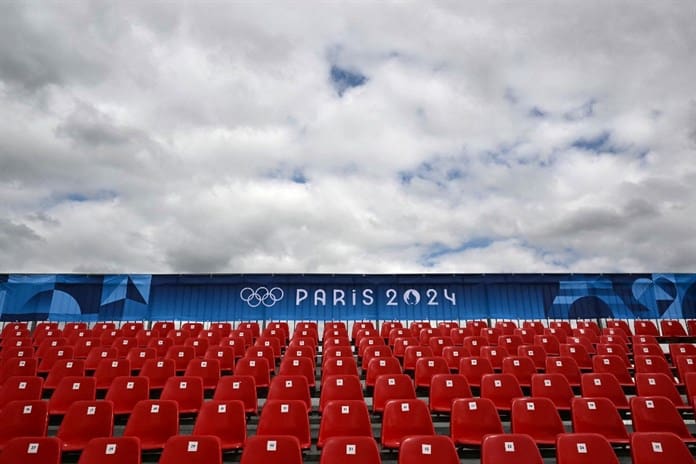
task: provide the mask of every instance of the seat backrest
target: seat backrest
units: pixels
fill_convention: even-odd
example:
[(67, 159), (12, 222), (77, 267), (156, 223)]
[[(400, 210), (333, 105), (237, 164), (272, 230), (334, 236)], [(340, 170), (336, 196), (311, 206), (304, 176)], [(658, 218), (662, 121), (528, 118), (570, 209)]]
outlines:
[(320, 464), (381, 464), (380, 453), (376, 442), (372, 437), (360, 436), (353, 436), (347, 437), (343, 436), (329, 437), (324, 444), (321, 454)]
[(456, 398), (468, 398), (472, 397), (472, 393), (466, 378), (462, 374), (436, 374), (432, 376), (429, 392), (429, 407), (432, 412), (441, 412), (448, 413), (451, 411), (452, 403)]
[(309, 424), (309, 420), (305, 403), (299, 400), (268, 400), (265, 404), (261, 412), (257, 429), (257, 435), (291, 435), (297, 438), (302, 448), (306, 449), (311, 446), (311, 442)]
[(100, 438), (94, 438), (89, 441), (81, 453), (78, 464), (121, 464), (125, 463), (134, 464), (141, 464), (141, 452), (139, 439), (135, 437), (102, 437)]
[(280, 366), (279, 373), (281, 375), (299, 375), (304, 377), (308, 386), (314, 389), (316, 385), (314, 360), (312, 358), (304, 357), (300, 357), (298, 358), (289, 358), (283, 359)]
[(602, 372), (598, 373), (586, 373), (581, 376), (581, 389), (583, 397), (590, 398), (604, 397), (610, 399), (617, 408), (628, 409), (628, 401), (624, 392), (615, 375), (608, 372)]
[(274, 376), (271, 382), (267, 396), (267, 400), (299, 400), (305, 403), (308, 412), (311, 410), (311, 397), (308, 383), (305, 377), (301, 375), (281, 375)]
[(567, 379), (571, 386), (575, 385), (580, 386), (580, 375), (581, 375), (579, 367), (575, 359), (571, 357), (563, 356), (559, 356), (557, 357), (548, 357), (546, 361), (546, 373), (558, 373), (564, 375)]
[(251, 414), (257, 414), (258, 410), (258, 403), (256, 386), (254, 377), (245, 375), (233, 375), (231, 376), (224, 376), (220, 378), (213, 397), (214, 400), (224, 401), (231, 400), (241, 400), (244, 404), (246, 413)]
[(220, 377), (221, 373), (220, 362), (216, 359), (211, 359), (193, 358), (188, 364), (183, 376), (194, 377), (192, 376), (200, 377), (203, 382), (204, 389), (211, 390), (215, 388)]
[(142, 450), (161, 449), (169, 438), (177, 434), (179, 429), (179, 417), (177, 401), (167, 400), (145, 400), (137, 403), (127, 421), (123, 436), (131, 436), (138, 437), (141, 442)]
[(192, 434), (196, 436), (203, 435), (213, 435), (220, 439), (222, 449), (226, 450), (242, 448), (246, 440), (246, 417), (244, 404), (241, 400), (219, 401), (214, 400), (204, 402), (196, 419)]
[(522, 397), (523, 395), (521, 388), (516, 378), (510, 374), (485, 374), (481, 380), (481, 389), (480, 394), (482, 398), (488, 398), (492, 400), (499, 411), (510, 411), (513, 399)]
[(178, 404), (179, 413), (197, 413), (203, 403), (204, 397), (203, 383), (201, 377), (183, 376), (176, 376), (169, 378), (166, 382), (160, 397), (163, 400), (175, 400)]
[(256, 435), (248, 438), (242, 453), (240, 464), (278, 463), (289, 464), (303, 464), (302, 452), (300, 444), (297, 437), (291, 435), (263, 436)]
[(94, 373), (94, 377), (96, 378), (96, 388), (99, 390), (105, 390), (109, 388), (113, 379), (119, 376), (129, 376), (131, 372), (130, 365), (130, 361), (127, 359), (105, 359), (100, 361)]
[(98, 400), (92, 401), (76, 401), (70, 405), (61, 423), (56, 436), (62, 440), (64, 450), (82, 450), (90, 439), (100, 437), (110, 437), (113, 433), (114, 420), (113, 411), (113, 406), (110, 401)]
[(502, 361), (502, 372), (514, 375), (522, 386), (530, 386), (532, 377), (537, 371), (536, 367), (532, 359), (526, 356), (507, 356)]
[(86, 358), (85, 363), (85, 368), (88, 370), (95, 370), (99, 364), (102, 360), (111, 359), (116, 359), (118, 355), (116, 348), (109, 346), (96, 346), (90, 350)]
[(0, 408), (11, 401), (20, 400), (36, 400), (41, 399), (43, 383), (43, 378), (36, 376), (11, 376), (0, 387)]
[(150, 389), (161, 390), (169, 378), (176, 375), (176, 368), (174, 360), (170, 359), (149, 359), (144, 362), (138, 376), (140, 376), (148, 378)]
[(472, 387), (479, 387), (481, 384), (481, 380), (484, 375), (494, 373), (493, 367), (488, 359), (480, 356), (469, 356), (461, 359), (459, 366), (459, 373), (467, 378), (468, 383)]
[(373, 436), (369, 413), (365, 402), (360, 400), (334, 400), (328, 402), (325, 406), (321, 418), (320, 427), (317, 445), (320, 449), (330, 437), (339, 436), (366, 436), (372, 438)]
[(502, 360), (510, 354), (505, 347), (495, 346), (483, 346), (480, 351), (480, 355), (488, 359), (495, 370), (500, 370), (502, 367)]
[(620, 356), (614, 355), (602, 355), (598, 354), (593, 357), (593, 373), (610, 373), (614, 375), (618, 381), (620, 385), (633, 385), (634, 383), (626, 364)]
[(373, 412), (382, 412), (387, 401), (394, 399), (416, 399), (416, 394), (412, 379), (407, 374), (388, 374), (377, 377), (373, 392)]
[(511, 422), (512, 432), (530, 435), (537, 443), (544, 444), (554, 444), (558, 434), (565, 433), (563, 423), (555, 406), (550, 399), (541, 397), (536, 397), (532, 398), (518, 398), (513, 401), (511, 413)]
[(558, 410), (570, 410), (571, 402), (574, 397), (574, 393), (566, 377), (561, 374), (533, 374), (531, 384), (531, 393), (533, 397), (542, 397), (550, 399)]
[(634, 323), (634, 335), (649, 335), (658, 336), (659, 334), (658, 330), (656, 326), (653, 321), (649, 320), (636, 320)]
[(325, 406), (329, 401), (336, 400), (357, 400), (364, 401), (361, 382), (357, 375), (333, 375), (324, 377), (320, 394), (319, 411), (322, 412)]
[(686, 463), (690, 464), (694, 462), (693, 458), (690, 451), (680, 437), (671, 432), (634, 432), (631, 437), (630, 447), (631, 451), (631, 456), (633, 464), (643, 464)]
[(484, 398), (467, 398), (453, 400), (450, 419), (451, 429), (450, 436), (455, 443), (466, 446), (480, 446), (484, 436), (491, 434), (496, 434), (503, 433), (503, 426), (499, 415), (492, 400)]
[(481, 449), (481, 464), (495, 464), (508, 462), (518, 464), (543, 464), (543, 460), (535, 442), (530, 436), (523, 434), (512, 434), (503, 434), (489, 435), (484, 438)]
[[(357, 364), (354, 358), (350, 357), (332, 357), (323, 361), (321, 374), (323, 379), (324, 378), (335, 375), (358, 375), (358, 371)], [(368, 377), (370, 370), (368, 365)], [(400, 364), (399, 366), (399, 372), (400, 370)]]
[(604, 436), (595, 433), (575, 433), (571, 434), (559, 434), (556, 441), (556, 459), (557, 464), (594, 464), (598, 463), (607, 464), (619, 464), (619, 461), (611, 445)]
[(130, 414), (138, 401), (149, 399), (149, 380), (147, 377), (133, 376), (118, 376), (112, 380), (111, 385), (106, 394), (105, 399), (112, 402), (113, 406), (114, 415), (119, 415)]
[(209, 435), (197, 436), (176, 435), (169, 438), (165, 444), (158, 464), (222, 464), (222, 453), (220, 441), (218, 437)]
[(268, 362), (265, 358), (253, 358), (243, 357), (238, 360), (235, 369), (235, 374), (240, 375), (249, 375), (255, 378), (256, 389), (270, 386), (270, 378)]
[(677, 407), (686, 406), (672, 378), (663, 373), (636, 373), (635, 378), (637, 396), (662, 396), (666, 397)]
[(620, 415), (614, 404), (609, 399), (602, 397), (594, 398), (574, 398), (571, 405), (573, 430), (577, 433), (598, 433), (612, 442), (623, 443), (627, 443), (628, 439), (628, 434), (626, 428)]
[(60, 380), (48, 403), (49, 415), (62, 415), (66, 413), (72, 403), (82, 400), (96, 400), (96, 378), (85, 376), (81, 377), (77, 376), (67, 376)]
[(0, 464), (60, 464), (61, 460), (61, 443), (59, 439), (55, 437), (16, 437), (7, 442), (0, 456)]
[(37, 372), (38, 360), (35, 358), (19, 358), (13, 357), (5, 360), (0, 368), (0, 386), (10, 377), (15, 376), (36, 376)]
[(415, 370), (415, 383), (416, 387), (422, 387), (429, 388), (433, 376), (437, 374), (449, 374), (449, 368), (445, 359), (441, 357), (432, 356), (430, 357), (422, 357), (416, 361)]
[(191, 359), (195, 358), (195, 352), (193, 346), (173, 345), (166, 350), (165, 359), (170, 359), (174, 361), (175, 365), (176, 371), (180, 372), (184, 372), (187, 366)]
[(692, 436), (676, 408), (668, 398), (660, 396), (654, 396), (650, 397), (632, 397), (630, 401), (630, 405), (633, 424), (633, 430), (639, 432), (657, 432), (666, 431), (674, 433), (683, 438), (691, 439)]
[(460, 460), (453, 442), (449, 437), (441, 435), (427, 436), (411, 436), (404, 439), (401, 443), (399, 450), (399, 455), (398, 464), (459, 464)]
[(405, 437), (412, 435), (435, 435), (432, 419), (426, 403), (417, 399), (395, 399), (387, 402), (384, 408), (381, 430), (381, 443), (384, 448), (398, 448)]
[(47, 435), (48, 419), (48, 410), (47, 403), (42, 399), (22, 401), (22, 400), (8, 402), (4, 407), (0, 408), (0, 450), (10, 440), (15, 437), (21, 436), (30, 437), (38, 437)]
[(662, 373), (672, 378), (673, 377), (671, 369), (664, 356), (646, 355), (640, 355), (636, 354), (634, 357), (634, 365), (635, 373)]
[[(660, 327), (662, 336), (667, 337), (682, 337), (687, 335), (686, 331), (680, 321), (676, 320), (669, 320), (662, 319), (660, 322)], [(654, 335), (658, 336), (656, 333)]]

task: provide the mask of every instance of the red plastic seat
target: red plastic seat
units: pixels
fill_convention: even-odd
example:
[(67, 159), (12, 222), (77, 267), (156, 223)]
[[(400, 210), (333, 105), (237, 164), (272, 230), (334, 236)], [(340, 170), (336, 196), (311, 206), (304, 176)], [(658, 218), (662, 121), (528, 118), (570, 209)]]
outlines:
[(481, 346), (487, 346), (488, 342), (487, 338), (479, 336), (470, 336), (464, 338), (463, 342), (463, 346), (467, 349), (472, 356), (481, 356)]
[(169, 400), (145, 400), (137, 403), (128, 419), (123, 435), (127, 437), (132, 436), (140, 439), (141, 447), (143, 451), (162, 449), (167, 440), (178, 433), (179, 427), (179, 416), (177, 402)]
[(285, 435), (291, 435), (297, 438), (302, 449), (309, 449), (311, 444), (309, 420), (305, 403), (299, 400), (270, 400), (265, 403), (260, 416), (256, 434), (259, 436), (268, 435), (272, 436)]
[(594, 398), (574, 398), (571, 405), (573, 430), (577, 433), (598, 433), (614, 444), (621, 445), (628, 444), (629, 438), (626, 428), (620, 415), (614, 404), (609, 399), (602, 397), (596, 397)]
[(634, 335), (644, 335), (659, 336), (659, 332), (656, 326), (653, 321), (649, 320), (634, 320)]
[(225, 451), (239, 449), (243, 448), (246, 438), (246, 421), (245, 406), (243, 402), (239, 400), (221, 401), (214, 400), (204, 402), (196, 419), (193, 430), (192, 435), (196, 436), (207, 435), (211, 435), (217, 437), (220, 441), (221, 448)]
[(470, 353), (462, 346), (445, 346), (442, 352), (442, 356), (446, 361), (451, 372), (458, 372), (460, 364), (460, 360), (465, 357), (470, 356)]
[(432, 357), (433, 355), (432, 351), (429, 347), (417, 346), (410, 346), (405, 349), (403, 362), (403, 366), (404, 372), (414, 372), (415, 370), (417, 360), (424, 357)]
[(177, 373), (181, 374), (185, 371), (188, 364), (191, 360), (195, 358), (194, 348), (189, 346), (174, 345), (170, 347), (164, 357), (164, 359), (170, 359), (174, 361), (175, 365), (175, 369)]
[(100, 342), (99, 338), (89, 337), (87, 338), (80, 338), (74, 345), (74, 358), (79, 359), (86, 359), (92, 349), (96, 347), (100, 346)]
[[(535, 335), (534, 340), (534, 344), (537, 345), (542, 346), (547, 354), (552, 355), (560, 355), (559, 346), (560, 344), (558, 339), (555, 335), (545, 334), (543, 335)], [(565, 336), (562, 338), (565, 340)]]
[(564, 333), (566, 337), (562, 337), (564, 338), (572, 335), (572, 327), (569, 322), (564, 320), (565, 321), (551, 321), (549, 324), (549, 328), (554, 329), (555, 329)]
[(185, 345), (185, 341), (193, 335), (187, 330), (179, 329), (180, 330), (173, 329), (166, 333), (166, 338), (172, 338), (174, 346), (181, 346)]
[(323, 446), (320, 460), (320, 464), (381, 464), (380, 454), (376, 443), (374, 439), (370, 437), (358, 436), (352, 436), (348, 437), (332, 437), (327, 439)]
[(424, 436), (410, 436), (404, 439), (399, 448), (399, 453), (398, 464), (459, 464), (460, 462), (456, 449), (452, 441), (449, 437), (440, 435), (428, 435)]
[(30, 347), (10, 347), (8, 348), (3, 348), (0, 352), (0, 361), (6, 361), (12, 358), (29, 359), (36, 359), (37, 367), (39, 359), (34, 357), (35, 354), (33, 349)]
[(107, 390), (110, 386), (114, 378), (121, 376), (129, 376), (131, 372), (130, 363), (127, 359), (117, 359), (113, 360), (105, 359), (100, 361), (94, 373), (94, 377), (96, 380), (96, 386), (97, 390)]
[(275, 360), (279, 360), (281, 358), (282, 350), (282, 346), (280, 338), (271, 336), (261, 336), (255, 340), (255, 346), (271, 347)]
[(575, 360), (578, 366), (581, 371), (592, 371), (592, 361), (590, 355), (584, 345), (578, 344), (560, 344), (559, 347), (560, 357), (569, 357)]
[(140, 347), (135, 347), (130, 349), (126, 357), (126, 358), (130, 363), (131, 371), (139, 372), (142, 368), (145, 362), (149, 359), (156, 359), (156, 350), (152, 348)]
[(393, 375), (383, 375), (378, 377), (375, 383), (373, 394), (373, 412), (378, 413), (383, 412), (386, 404), (389, 400), (398, 399), (416, 399), (415, 389), (410, 377), (405, 374), (395, 374)]
[(200, 333), (200, 332), (204, 330), (204, 324), (200, 322), (188, 322), (183, 324), (182, 324), (181, 328), (184, 330), (188, 331), (191, 335), (192, 336), (197, 338)]
[(14, 376), (7, 379), (0, 387), (0, 409), (10, 402), (19, 400), (24, 401), (37, 400), (41, 399), (43, 383), (43, 378), (36, 376)]
[[(323, 360), (321, 374), (323, 379), (324, 378), (335, 375), (353, 375), (358, 376), (358, 368), (355, 359), (351, 357), (333, 357)], [(368, 375), (369, 373), (369, 364), (368, 366)], [(400, 370), (400, 364), (399, 366), (399, 372)]]
[(647, 397), (638, 397), (631, 397), (630, 404), (634, 432), (671, 432), (677, 434), (683, 441), (691, 443), (696, 443), (696, 439), (693, 438), (687, 427), (676, 408), (668, 398), (659, 396)]
[(96, 379), (93, 377), (73, 377), (69, 376), (61, 379), (48, 402), (49, 415), (64, 415), (68, 410), (71, 404), (77, 401), (84, 400), (96, 400)]
[(422, 357), (416, 361), (415, 370), (415, 387), (428, 388), (430, 387), (432, 376), (439, 374), (449, 374), (449, 368), (446, 361), (441, 357)]
[(60, 440), (55, 437), (16, 437), (7, 442), (0, 456), (0, 464), (60, 464), (61, 460), (61, 447)]
[(139, 376), (148, 378), (150, 390), (161, 390), (164, 386), (168, 378), (176, 375), (175, 361), (171, 359), (150, 359), (145, 361), (139, 373)]
[[(311, 360), (313, 364), (315, 363), (316, 353), (314, 347), (307, 345), (296, 345), (292, 346), (289, 346), (284, 355), (283, 360), (291, 359), (306, 358)], [(340, 353), (337, 357), (347, 356), (351, 356), (350, 349), (349, 347), (342, 347), (334, 351), (332, 348), (327, 348), (323, 355), (324, 360), (331, 357), (334, 357), (336, 352)]]
[(221, 375), (220, 368), (220, 362), (216, 359), (208, 359), (194, 358), (189, 363), (184, 374), (187, 377), (200, 377), (203, 382), (203, 386), (204, 390), (215, 390)]
[(481, 397), (491, 399), (495, 405), (497, 410), (502, 412), (506, 412), (511, 410), (513, 400), (524, 396), (517, 380), (512, 374), (485, 374), (481, 380)]
[(169, 438), (165, 444), (158, 464), (222, 464), (222, 453), (220, 441), (218, 437), (209, 435), (185, 436), (187, 435), (177, 435)]
[(180, 377), (170, 377), (166, 382), (160, 397), (161, 400), (174, 400), (178, 405), (179, 414), (197, 414), (204, 400), (203, 380), (199, 377), (184, 376)]
[(112, 347), (116, 348), (117, 352), (117, 357), (121, 358), (125, 358), (130, 350), (138, 346), (138, 340), (134, 337), (118, 337), (113, 341)]
[(626, 366), (630, 366), (631, 364), (628, 354), (628, 349), (622, 345), (617, 343), (601, 343), (596, 346), (597, 355), (614, 355), (620, 357)]
[(111, 437), (113, 433), (114, 420), (113, 411), (113, 404), (109, 401), (76, 401), (70, 405), (61, 423), (56, 435), (61, 441), (63, 451), (78, 451), (83, 449), (91, 439), (102, 437)]
[(106, 347), (102, 346), (100, 347), (95, 347), (90, 350), (85, 360), (85, 367), (86, 371), (94, 371), (102, 360), (113, 360), (117, 359), (117, 350), (112, 347)]
[(301, 375), (283, 375), (281, 374), (273, 378), (270, 384), (267, 399), (272, 400), (284, 401), (289, 400), (298, 400), (304, 403), (308, 413), (311, 409), (311, 399), (310, 390), (305, 377)]
[(495, 464), (504, 463), (527, 464), (543, 464), (543, 460), (535, 442), (530, 436), (523, 434), (498, 434), (496, 435), (489, 435), (484, 438), (481, 449), (481, 464)]
[(582, 396), (586, 398), (598, 398), (600, 397), (609, 399), (618, 410), (629, 410), (629, 404), (625, 394), (619, 382), (613, 374), (607, 372), (605, 373), (589, 373), (581, 375), (581, 386)]
[(15, 437), (41, 437), (47, 435), (48, 425), (48, 412), (47, 401), (38, 400), (16, 401), (12, 401), (0, 408), (0, 450), (2, 450), (8, 441)]
[(94, 438), (87, 443), (80, 456), (78, 464), (141, 464), (141, 456), (140, 441), (135, 437), (104, 437), (102, 438)]
[(634, 370), (635, 374), (646, 373), (661, 373), (667, 376), (674, 383), (676, 380), (669, 365), (663, 356), (643, 355), (636, 355), (634, 358)]
[(429, 339), (428, 346), (432, 349), (434, 356), (442, 356), (444, 348), (450, 346), (455, 346), (450, 336), (434, 336)]
[(450, 413), (453, 400), (460, 398), (472, 398), (471, 390), (466, 379), (462, 374), (436, 374), (432, 376), (429, 392), (429, 407), (431, 412)]
[(638, 396), (662, 396), (668, 398), (677, 409), (681, 411), (686, 411), (691, 410), (691, 406), (687, 405), (682, 398), (675, 385), (673, 379), (662, 373), (637, 373), (635, 378), (636, 388), (636, 392)]
[(13, 357), (5, 360), (1, 363), (0, 370), (0, 386), (9, 378), (15, 376), (36, 376), (37, 372), (38, 360), (34, 358), (17, 358)]
[(236, 359), (235, 356), (234, 349), (228, 346), (212, 346), (207, 349), (203, 359), (208, 360), (218, 360), (220, 375), (233, 373)]
[(661, 333), (663, 337), (686, 337), (687, 335), (686, 331), (679, 320), (669, 320), (661, 319), (660, 324)]
[(513, 334), (519, 337), (522, 341), (524, 345), (534, 345), (534, 336), (543, 334), (543, 329), (538, 333), (532, 329), (526, 328), (516, 329)]
[(526, 356), (508, 356), (503, 359), (502, 366), (502, 373), (511, 374), (515, 376), (522, 387), (527, 387), (531, 386), (532, 377), (537, 371), (536, 367), (532, 359)]
[(193, 348), (194, 352), (194, 358), (200, 358), (204, 356), (206, 352), (209, 347), (209, 343), (207, 339), (201, 338), (188, 337), (184, 342), (184, 346), (188, 346)]
[(246, 414), (257, 414), (258, 410), (258, 405), (257, 392), (254, 378), (252, 376), (238, 375), (221, 377), (214, 394), (213, 399), (219, 401), (239, 400), (243, 402)]
[(66, 376), (85, 376), (85, 361), (82, 359), (59, 359), (53, 366), (49, 372), (43, 385), (43, 390), (54, 390), (61, 379)]
[(469, 398), (465, 399), (455, 399), (452, 404), (451, 415), (450, 419), (451, 429), (450, 435), (452, 439), (457, 445), (470, 446), (480, 446), (484, 437), (490, 434), (494, 434), (503, 433), (503, 428), (500, 417), (493, 402), (489, 399), (483, 398)]
[(526, 356), (530, 358), (533, 362), (537, 370), (541, 371), (545, 370), (545, 366), (546, 360), (547, 355), (543, 347), (538, 345), (520, 345), (517, 352), (518, 356)]
[(38, 365), (37, 370), (39, 374), (47, 374), (57, 361), (63, 359), (74, 359), (74, 348), (71, 346), (55, 346), (57, 347), (52, 347), (45, 351), (45, 355), (41, 359)]
[(575, 433), (571, 434), (559, 434), (556, 441), (556, 464), (619, 464), (619, 461), (610, 443), (601, 435), (594, 433)]
[(527, 320), (523, 322), (522, 327), (523, 329), (527, 329), (532, 330), (535, 334), (542, 335), (545, 328), (544, 324), (540, 321), (534, 320)]
[(580, 386), (581, 372), (574, 358), (558, 356), (560, 357), (548, 357), (546, 361), (546, 373), (558, 373), (565, 376), (571, 386)]
[(222, 333), (218, 330), (210, 330), (212, 329), (204, 330), (200, 331), (197, 336), (198, 338), (207, 340), (209, 348), (214, 346), (218, 346), (223, 337)]
[(628, 321), (617, 319), (618, 320), (613, 320), (609, 319), (611, 320), (606, 320), (606, 327), (609, 329), (618, 329), (622, 331), (627, 337), (633, 335), (633, 334), (627, 322)]
[(372, 359), (385, 358), (394, 358), (391, 348), (385, 345), (372, 345), (374, 346), (369, 346), (362, 352), (361, 365), (363, 369), (366, 369)]
[(161, 358), (165, 356), (170, 348), (173, 346), (173, 340), (170, 338), (153, 338), (147, 343), (146, 347), (155, 349), (157, 358)]
[(268, 361), (264, 358), (253, 358), (243, 357), (237, 361), (235, 368), (235, 375), (248, 375), (254, 377), (256, 388), (267, 388), (270, 384), (270, 375), (268, 365)]
[(471, 356), (460, 359), (459, 373), (465, 376), (471, 388), (472, 387), (478, 388), (481, 384), (481, 380), (484, 375), (494, 373), (493, 368), (488, 359), (478, 356)]
[(593, 356), (593, 373), (608, 373), (614, 375), (617, 380), (622, 387), (627, 386), (634, 386), (634, 382), (628, 370), (627, 366), (624, 362), (621, 357), (614, 355), (598, 355)]
[(321, 413), (328, 402), (335, 400), (357, 400), (364, 401), (361, 383), (357, 375), (333, 375), (324, 378), (322, 384), (320, 395), (319, 412)]
[(399, 359), (403, 359), (405, 355), (405, 351), (408, 347), (420, 345), (416, 337), (400, 337), (395, 339), (394, 344), (393, 351), (393, 355)]
[(533, 374), (531, 382), (531, 393), (533, 398), (547, 398), (551, 400), (558, 411), (569, 411), (571, 407), (571, 402), (574, 397), (573, 390), (564, 375), (551, 373), (553, 374)]
[(298, 375), (304, 377), (308, 387), (314, 389), (316, 385), (315, 374), (315, 367), (312, 359), (310, 358), (300, 357), (302, 358), (285, 358), (281, 363), (279, 371), (279, 375)]
[(390, 338), (390, 334), (393, 329), (403, 329), (403, 324), (398, 321), (386, 321), (381, 323), (380, 328), (380, 335), (383, 339), (387, 340)]
[(690, 451), (680, 437), (671, 432), (638, 432), (632, 434), (630, 447), (631, 451), (631, 456), (633, 464), (662, 464), (666, 463), (675, 464), (694, 464), (694, 459)]
[[(275, 371), (275, 359), (272, 348), (268, 347), (258, 346), (253, 346), (246, 350), (244, 358), (257, 359), (257, 360), (261, 359), (265, 360), (269, 375)], [(288, 346), (288, 351), (292, 351), (292, 346)], [(257, 386), (259, 386), (259, 382), (257, 380)]]
[(490, 361), (491, 365), (495, 371), (500, 371), (502, 368), (502, 362), (505, 357), (510, 355), (504, 347), (494, 346), (485, 346), (481, 347), (480, 354), (482, 357), (486, 358)]
[[(129, 322), (122, 325), (120, 329), (123, 336), (127, 336), (131, 337), (136, 335), (139, 331), (144, 329), (144, 322)], [(106, 329), (109, 330), (114, 330), (112, 329)]]
[(334, 400), (329, 402), (325, 405), (321, 419), (317, 445), (318, 448), (322, 448), (328, 439), (332, 437), (349, 436), (362, 436), (373, 438), (372, 427), (367, 406), (364, 401), (358, 400)]
[(138, 402), (149, 398), (149, 381), (147, 377), (133, 376), (119, 376), (112, 380), (111, 385), (106, 394), (105, 399), (113, 403), (113, 415), (126, 415), (131, 413)]
[(469, 336), (474, 336), (474, 331), (470, 328), (462, 327), (457, 328), (451, 328), (449, 334), (455, 346), (463, 346), (465, 338)]
[(416, 399), (395, 399), (387, 402), (385, 406), (382, 418), (381, 433), (381, 444), (383, 448), (398, 448), (406, 437), (413, 435), (435, 435), (434, 429), (431, 416), (427, 406), (423, 401)]
[(288, 435), (266, 436), (257, 436), (248, 437), (242, 453), (240, 464), (273, 464), (277, 463), (290, 464), (303, 464), (302, 451), (298, 439), (294, 436)]
[(511, 425), (513, 433), (526, 434), (532, 437), (537, 444), (542, 445), (551, 445), (555, 444), (557, 435), (565, 432), (564, 426), (559, 414), (554, 404), (549, 398), (539, 397), (531, 398), (518, 398), (513, 400), (511, 414)]

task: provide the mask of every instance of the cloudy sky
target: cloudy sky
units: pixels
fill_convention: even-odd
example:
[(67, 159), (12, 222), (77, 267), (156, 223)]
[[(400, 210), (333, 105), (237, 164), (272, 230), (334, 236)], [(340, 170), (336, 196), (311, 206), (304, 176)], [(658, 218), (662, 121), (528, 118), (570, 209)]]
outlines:
[(147, 273), (224, 272), (603, 272), (696, 271), (696, 8), (693, 1), (630, 1), (440, 2), (244, 2), (228, 3), (4, 1), (0, 7), (0, 272), (143, 272)]

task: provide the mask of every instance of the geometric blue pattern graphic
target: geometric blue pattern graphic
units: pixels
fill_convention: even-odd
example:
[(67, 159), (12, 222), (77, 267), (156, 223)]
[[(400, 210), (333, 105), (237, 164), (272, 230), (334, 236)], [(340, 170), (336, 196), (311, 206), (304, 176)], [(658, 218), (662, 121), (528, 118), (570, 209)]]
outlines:
[(122, 274), (112, 275), (20, 274), (0, 274), (0, 317), (4, 320), (164, 320), (301, 320), (358, 320), (434, 320), (492, 318), (526, 319), (615, 317), (620, 318), (696, 318), (696, 274), (655, 273), (651, 274), (551, 274), (357, 275), (332, 275), (266, 274), (176, 275)]

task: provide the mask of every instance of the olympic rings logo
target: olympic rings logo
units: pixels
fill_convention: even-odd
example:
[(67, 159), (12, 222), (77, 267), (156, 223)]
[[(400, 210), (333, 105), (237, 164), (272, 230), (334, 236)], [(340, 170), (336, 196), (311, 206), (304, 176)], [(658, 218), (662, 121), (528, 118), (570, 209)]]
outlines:
[(250, 306), (250, 307), (255, 308), (261, 305), (269, 308), (284, 298), (284, 291), (278, 287), (269, 288), (262, 286), (254, 290), (255, 289), (248, 287), (243, 288), (240, 292), (240, 298)]

